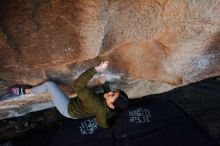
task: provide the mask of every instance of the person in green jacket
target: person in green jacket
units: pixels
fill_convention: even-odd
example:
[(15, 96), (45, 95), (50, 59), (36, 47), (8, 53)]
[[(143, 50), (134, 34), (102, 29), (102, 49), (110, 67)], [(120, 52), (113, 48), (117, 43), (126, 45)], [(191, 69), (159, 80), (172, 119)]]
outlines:
[[(96, 94), (91, 88), (87, 87), (87, 83), (96, 73), (100, 73), (104, 71), (108, 66), (108, 61), (103, 61), (99, 66), (93, 67), (87, 70), (80, 75), (76, 80), (74, 84), (74, 88), (77, 94), (77, 97), (69, 99), (62, 90), (52, 81), (47, 81), (40, 85), (34, 87), (30, 89), (26, 89), (25, 87), (16, 87), (12, 88), (12, 92), (16, 95), (30, 94), (31, 93), (35, 94), (39, 94), (47, 92), (51, 95), (53, 103), (58, 110), (63, 116), (74, 119), (91, 117), (95, 117), (98, 125), (103, 128), (108, 128), (111, 121), (109, 121), (115, 114), (118, 111), (126, 109), (128, 105), (128, 98), (125, 92), (121, 90), (114, 91), (108, 91), (104, 93), (100, 94)], [(102, 84), (106, 83), (103, 77), (101, 80)]]

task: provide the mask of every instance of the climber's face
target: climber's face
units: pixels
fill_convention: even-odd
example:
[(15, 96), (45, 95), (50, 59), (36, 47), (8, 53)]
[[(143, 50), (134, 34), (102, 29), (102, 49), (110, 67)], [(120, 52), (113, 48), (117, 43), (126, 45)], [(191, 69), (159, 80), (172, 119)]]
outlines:
[(114, 109), (115, 108), (113, 104), (115, 101), (119, 96), (119, 91), (115, 91), (115, 92), (110, 91), (110, 92), (104, 94), (104, 97), (106, 101), (107, 106), (112, 109)]

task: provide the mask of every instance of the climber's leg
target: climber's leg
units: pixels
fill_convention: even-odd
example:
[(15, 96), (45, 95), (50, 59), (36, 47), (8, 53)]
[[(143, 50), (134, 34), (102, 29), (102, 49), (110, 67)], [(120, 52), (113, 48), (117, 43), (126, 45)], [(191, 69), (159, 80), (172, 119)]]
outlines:
[(69, 99), (61, 89), (52, 81), (47, 81), (42, 84), (32, 88), (31, 91), (34, 94), (40, 94), (46, 92), (47, 92), (51, 95), (52, 99), (53, 102), (56, 107), (61, 114), (66, 117), (71, 118), (72, 118), (68, 113), (68, 105), (70, 100)]

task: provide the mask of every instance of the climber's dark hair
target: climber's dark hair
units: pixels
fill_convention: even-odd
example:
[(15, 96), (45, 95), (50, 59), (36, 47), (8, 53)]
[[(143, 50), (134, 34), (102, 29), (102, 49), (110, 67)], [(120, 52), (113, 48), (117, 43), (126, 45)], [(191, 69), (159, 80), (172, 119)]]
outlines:
[(127, 95), (124, 91), (120, 90), (118, 90), (119, 92), (119, 96), (115, 101), (113, 104), (115, 107), (112, 111), (114, 112), (114, 114), (111, 118), (110, 117), (107, 121), (109, 127), (113, 127), (116, 123), (117, 119), (120, 119), (122, 112), (127, 110), (128, 108), (129, 103), (128, 102), (129, 100)]
[(115, 106), (115, 110), (118, 111), (126, 110), (128, 107), (128, 98), (127, 94), (123, 91), (122, 90), (118, 90), (119, 92), (119, 97), (114, 101), (113, 105)]

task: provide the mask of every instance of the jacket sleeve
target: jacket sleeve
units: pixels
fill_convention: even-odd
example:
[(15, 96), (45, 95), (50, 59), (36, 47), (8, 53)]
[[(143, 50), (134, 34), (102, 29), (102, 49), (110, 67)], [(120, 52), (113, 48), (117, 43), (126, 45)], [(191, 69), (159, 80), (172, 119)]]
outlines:
[(94, 67), (92, 68), (91, 68), (82, 73), (76, 80), (74, 83), (74, 87), (77, 93), (78, 92), (82, 91), (88, 88), (87, 86), (87, 82), (97, 73)]
[(87, 98), (92, 98), (90, 97), (94, 96), (92, 91), (87, 87), (87, 83), (97, 72), (94, 67), (92, 68), (91, 68), (82, 73), (76, 80), (74, 84), (74, 88), (77, 94), (79, 99), (82, 101), (90, 100)]

